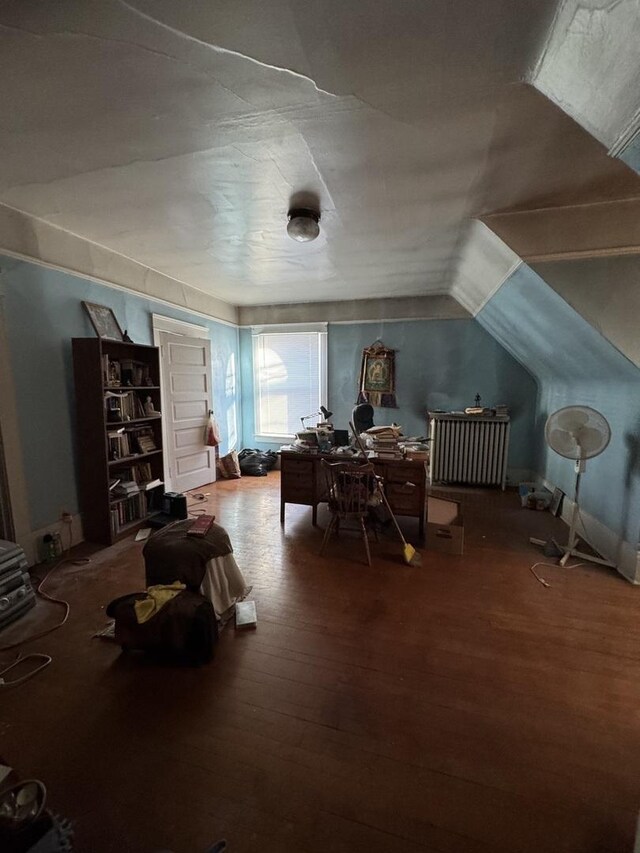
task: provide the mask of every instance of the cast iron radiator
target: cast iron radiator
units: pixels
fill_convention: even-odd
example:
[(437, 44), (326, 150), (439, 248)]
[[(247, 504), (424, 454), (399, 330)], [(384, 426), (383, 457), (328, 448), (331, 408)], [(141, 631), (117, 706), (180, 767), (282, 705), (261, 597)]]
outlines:
[(430, 426), (431, 445), (430, 450), (430, 479), (432, 483), (441, 482), (477, 485), (500, 485), (504, 490), (506, 483), (510, 423), (508, 418), (429, 413), (431, 419)]

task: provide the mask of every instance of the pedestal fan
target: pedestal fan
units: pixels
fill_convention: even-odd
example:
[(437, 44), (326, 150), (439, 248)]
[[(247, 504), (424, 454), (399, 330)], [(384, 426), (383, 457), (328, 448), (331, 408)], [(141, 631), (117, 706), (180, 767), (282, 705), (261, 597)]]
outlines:
[[(586, 542), (585, 537), (578, 537), (576, 530), (579, 517), (579, 497), (581, 476), (586, 470), (586, 462), (602, 453), (608, 446), (611, 435), (610, 427), (605, 417), (594, 409), (584, 406), (570, 406), (557, 410), (548, 417), (545, 427), (545, 438), (549, 446), (561, 456), (575, 461), (575, 479), (574, 502), (570, 525), (568, 542), (566, 546), (559, 546), (563, 554), (560, 560), (560, 565), (565, 565), (571, 556), (615, 568), (615, 564), (600, 557), (579, 551), (576, 546), (579, 538)], [(545, 540), (529, 539), (533, 544), (546, 545)]]

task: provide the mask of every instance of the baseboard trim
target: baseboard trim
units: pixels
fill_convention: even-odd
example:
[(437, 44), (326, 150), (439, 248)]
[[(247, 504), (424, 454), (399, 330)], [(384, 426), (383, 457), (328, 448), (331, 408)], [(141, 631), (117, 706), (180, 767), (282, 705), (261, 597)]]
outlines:
[(519, 468), (508, 466), (507, 471), (507, 479), (506, 477), (507, 486), (516, 487), (523, 482), (538, 482), (539, 478), (534, 472), (529, 469)]
[[(602, 556), (616, 565), (616, 570), (629, 582), (636, 585), (640, 584), (640, 552), (635, 544), (626, 541), (596, 518), (580, 507), (578, 534), (583, 533), (590, 545), (598, 551)], [(562, 504), (561, 518), (569, 526), (574, 506), (574, 501), (565, 495)], [(545, 488), (552, 492), (556, 486), (542, 477), (541, 481)]]

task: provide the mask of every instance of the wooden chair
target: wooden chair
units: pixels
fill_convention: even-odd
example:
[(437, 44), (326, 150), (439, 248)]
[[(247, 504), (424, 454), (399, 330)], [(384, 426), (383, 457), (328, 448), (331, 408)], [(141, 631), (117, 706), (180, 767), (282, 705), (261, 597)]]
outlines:
[(375, 489), (375, 470), (372, 463), (360, 464), (348, 462), (331, 463), (323, 459), (322, 467), (326, 480), (326, 492), (331, 518), (325, 532), (320, 551), (321, 556), (333, 532), (339, 533), (340, 522), (351, 520), (358, 522), (364, 540), (368, 565), (372, 566), (366, 524), (369, 510), (368, 501)]

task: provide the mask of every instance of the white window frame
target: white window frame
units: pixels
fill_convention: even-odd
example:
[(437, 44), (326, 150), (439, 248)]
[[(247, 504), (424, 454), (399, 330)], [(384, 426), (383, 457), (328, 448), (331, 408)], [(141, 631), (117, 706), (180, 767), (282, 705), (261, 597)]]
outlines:
[[(273, 335), (304, 333), (318, 333), (318, 353), (320, 373), (320, 401), (318, 406), (323, 405), (327, 406), (328, 382), (328, 366), (327, 323), (311, 323), (309, 324), (296, 324), (276, 325), (252, 327), (252, 369), (254, 413), (254, 434), (256, 439), (263, 441), (285, 442), (294, 438), (294, 434), (276, 434), (260, 432), (259, 415), (260, 410), (259, 387), (255, 361), (255, 344), (256, 338)], [(312, 413), (301, 413), (301, 417)]]

